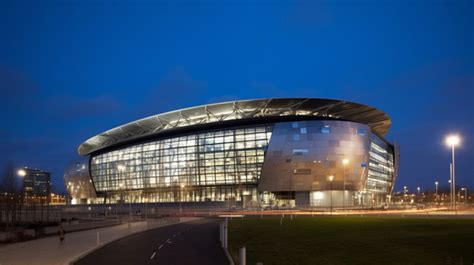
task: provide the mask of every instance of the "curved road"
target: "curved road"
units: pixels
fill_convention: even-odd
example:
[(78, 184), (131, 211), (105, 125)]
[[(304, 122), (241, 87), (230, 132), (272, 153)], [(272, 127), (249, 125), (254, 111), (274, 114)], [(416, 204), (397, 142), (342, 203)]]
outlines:
[(131, 265), (136, 264), (206, 264), (210, 265), (215, 264), (228, 264), (228, 261), (220, 245), (219, 238), (219, 220), (215, 219), (202, 219), (194, 221), (168, 226), (155, 229), (129, 236), (103, 247), (79, 260), (75, 265), (102, 264), (112, 264), (116, 265), (123, 264)]

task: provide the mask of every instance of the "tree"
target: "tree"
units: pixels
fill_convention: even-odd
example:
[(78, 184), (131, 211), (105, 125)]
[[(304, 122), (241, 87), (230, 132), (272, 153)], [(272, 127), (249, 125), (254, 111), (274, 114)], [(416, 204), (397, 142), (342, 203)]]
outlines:
[(5, 218), (6, 227), (13, 226), (17, 223), (17, 211), (19, 207), (21, 212), (22, 193), (20, 187), (18, 184), (18, 180), (16, 175), (15, 168), (12, 163), (9, 162), (4, 165), (2, 172), (0, 176), (0, 191), (2, 195), (1, 198), (2, 198), (0, 211), (5, 213)]

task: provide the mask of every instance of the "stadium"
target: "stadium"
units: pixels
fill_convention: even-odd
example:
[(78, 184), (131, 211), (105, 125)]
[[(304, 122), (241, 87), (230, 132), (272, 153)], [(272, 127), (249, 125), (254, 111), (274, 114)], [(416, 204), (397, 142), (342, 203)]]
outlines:
[(72, 204), (102, 203), (109, 204), (121, 202), (140, 203), (224, 203), (245, 207), (377, 207), (389, 203), (390, 197), (398, 171), (399, 149), (384, 138), (391, 125), (391, 120), (384, 112), (369, 106), (340, 100), (309, 98), (275, 98), (226, 102), (187, 108), (156, 115), (128, 123), (99, 134), (87, 140), (78, 147), (78, 153), (85, 158), (85, 162), (75, 164), (66, 170), (64, 179)]

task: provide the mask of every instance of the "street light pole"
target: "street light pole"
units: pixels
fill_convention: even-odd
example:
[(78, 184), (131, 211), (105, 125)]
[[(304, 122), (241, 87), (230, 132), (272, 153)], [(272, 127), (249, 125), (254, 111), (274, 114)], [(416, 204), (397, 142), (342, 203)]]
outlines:
[(406, 206), (407, 202), (407, 190), (408, 192), (407, 187), (408, 186), (404, 186), (404, 202)]
[(451, 208), (452, 210), (452, 204), (453, 206), (452, 199), (453, 199), (452, 196), (452, 179), (451, 181), (452, 177), (452, 165), (450, 162), (450, 180), (449, 178), (448, 182), (450, 186), (450, 200)]
[(465, 202), (467, 206), (467, 201), (468, 203), (467, 198), (468, 198), (467, 195), (467, 188), (465, 188)]
[[(123, 200), (124, 196), (123, 191), (124, 185), (122, 181), (119, 185), (120, 189), (120, 213), (122, 213), (123, 205)], [(116, 207), (116, 215), (118, 219), (118, 212), (117, 208), (118, 210), (117, 204)]]
[(467, 188), (460, 188), (462, 189), (460, 190), (465, 192), (465, 197), (464, 195), (465, 199), (464, 197), (465, 201), (465, 205), (467, 205)]
[(129, 183), (129, 200), (130, 198), (129, 203), (129, 220), (131, 220), (131, 215), (132, 201), (131, 184), (131, 176), (130, 174), (126, 174), (128, 175)]
[(435, 181), (435, 200), (438, 205), (439, 205), (438, 194), (438, 181)]
[(180, 217), (182, 214), (182, 208), (183, 192), (184, 187), (185, 189), (185, 184), (180, 184), (180, 190), (179, 203), (179, 207)]
[(417, 187), (418, 197), (417, 195), (418, 199), (417, 197), (417, 203), (420, 203), (420, 187)]
[(455, 181), (455, 158), (454, 143), (452, 146), (452, 181), (451, 186), (452, 184), (452, 191), (453, 201), (452, 199), (453, 205), (453, 209), (456, 210), (456, 200), (455, 196), (456, 192)]
[(22, 184), (22, 189), (20, 192), (21, 196), (20, 213), (20, 222), (21, 220), (21, 212), (22, 210), (21, 207), (23, 203), (25, 207), (26, 216), (25, 217), (27, 224), (28, 222), (28, 208), (27, 210), (28, 197), (27, 193), (25, 191), (24, 182), (24, 178), (27, 174), (27, 173), (24, 169), (20, 169), (17, 171), (17, 175), (23, 179)]
[(456, 210), (455, 193), (456, 195), (455, 188), (455, 146), (457, 146), (460, 142), (460, 137), (457, 135), (451, 135), (446, 138), (446, 142), (451, 148), (451, 166), (452, 164), (451, 171), (451, 175), (452, 179), (451, 183), (452, 187), (452, 206), (454, 210)]
[(343, 162), (343, 211), (345, 211), (345, 199), (346, 185), (345, 187), (346, 183), (345, 181), (346, 179), (346, 166), (349, 162), (349, 160), (347, 159), (343, 159), (342, 164)]
[(332, 216), (333, 208), (333, 194), (332, 183), (334, 178), (331, 174), (331, 176), (328, 176), (328, 180), (330, 183), (330, 212)]
[[(131, 220), (131, 202), (132, 198), (131, 191), (131, 185), (130, 174), (128, 174), (129, 176), (129, 184), (128, 182), (129, 190), (129, 220)], [(119, 169), (121, 180), (123, 176), (123, 171), (125, 171), (126, 167), (123, 165), (118, 165), (117, 167), (118, 171)]]

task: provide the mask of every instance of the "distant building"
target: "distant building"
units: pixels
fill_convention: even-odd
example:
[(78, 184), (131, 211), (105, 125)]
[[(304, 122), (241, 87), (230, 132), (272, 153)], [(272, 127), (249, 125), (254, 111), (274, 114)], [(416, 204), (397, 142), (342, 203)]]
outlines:
[(28, 168), (26, 167), (21, 170), (24, 172), (23, 183), (23, 189), (24, 193), (28, 196), (46, 196), (50, 193), (51, 187), (51, 173), (47, 172), (38, 169)]

